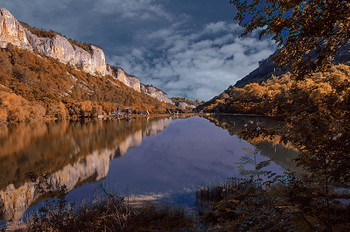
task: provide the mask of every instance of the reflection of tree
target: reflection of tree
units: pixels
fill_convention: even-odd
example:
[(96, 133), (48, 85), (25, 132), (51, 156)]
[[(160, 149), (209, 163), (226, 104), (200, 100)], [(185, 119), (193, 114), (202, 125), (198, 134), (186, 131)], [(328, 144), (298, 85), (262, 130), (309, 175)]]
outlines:
[[(283, 144), (280, 136), (271, 137), (260, 134), (260, 135), (253, 137), (249, 138), (247, 141), (253, 145), (259, 150), (261, 154), (270, 158), (276, 163), (285, 169), (296, 170), (295, 164), (293, 161), (297, 156), (298, 150), (289, 143)], [(244, 128), (248, 125), (255, 125), (255, 127), (266, 128), (278, 128), (278, 122), (274, 120), (267, 118), (260, 117), (238, 116), (227, 116), (219, 115), (215, 117), (205, 117), (217, 126), (227, 130), (232, 135), (240, 136), (240, 134)]]
[[(300, 204), (299, 209), (307, 214), (313, 214), (321, 223), (327, 231), (331, 231), (340, 222), (338, 222), (344, 215), (344, 210), (339, 207), (336, 202), (338, 198), (345, 197), (334, 189), (336, 186), (349, 187), (350, 173), (350, 142), (349, 117), (344, 115), (349, 115), (349, 106), (345, 106), (338, 102), (337, 93), (334, 93), (327, 98), (322, 100), (323, 105), (313, 112), (303, 112), (285, 119), (287, 125), (276, 130), (266, 129), (261, 129), (257, 130), (255, 126), (248, 127), (241, 133), (244, 138), (250, 139), (261, 135), (273, 137), (277, 135), (282, 137), (283, 142), (288, 140), (301, 151), (296, 160), (297, 164), (307, 171), (301, 180), (303, 181), (298, 183), (298, 191), (308, 191), (307, 196), (302, 196), (296, 192), (295, 197)], [(303, 198), (308, 199), (308, 203), (304, 201)]]
[[(104, 149), (114, 149), (120, 146), (125, 146), (123, 154), (127, 151), (128, 147), (126, 143), (127, 139), (138, 131), (145, 131), (144, 137), (150, 132), (146, 132), (157, 126), (160, 121), (154, 120), (135, 120), (130, 123), (122, 120), (123, 121), (104, 122), (100, 121), (82, 122), (75, 122), (69, 123), (66, 121), (59, 123), (51, 123), (19, 124), (18, 126), (0, 127), (0, 170), (0, 189), (10, 184), (15, 184), (17, 187), (25, 182), (25, 173), (29, 172), (42, 173), (50, 173), (54, 172), (94, 151), (98, 151)], [(153, 133), (158, 131), (154, 128)], [(168, 124), (163, 124), (163, 128)]]
[[(266, 176), (261, 179), (261, 169), (267, 162), (257, 164), (251, 159), (243, 160), (245, 164), (250, 163), (255, 164), (256, 170), (249, 170), (245, 173), (256, 175), (256, 179), (248, 179), (242, 182), (238, 187), (232, 188), (232, 193), (213, 207), (216, 221), (224, 220), (230, 222), (228, 231), (235, 231), (242, 227), (243, 231), (249, 228), (269, 228), (280, 228), (272, 231), (284, 231), (292, 225), (292, 230), (313, 231), (344, 231), (348, 226), (349, 207), (338, 202), (338, 200), (350, 197), (346, 193), (339, 191), (338, 187), (349, 187), (350, 142), (349, 127), (349, 120), (347, 106), (334, 104), (336, 98), (330, 97), (322, 100), (324, 106), (315, 112), (304, 112), (285, 118), (285, 122), (278, 127), (273, 127), (268, 123), (263, 124), (262, 121), (269, 121), (268, 119), (258, 121), (251, 117), (243, 121), (243, 117), (230, 116), (228, 120), (221, 116), (209, 119), (215, 124), (228, 130), (231, 134), (235, 134), (253, 143), (262, 140), (279, 142), (283, 144), (290, 144), (301, 152), (296, 158), (298, 166), (307, 170), (297, 175), (291, 174), (280, 176), (265, 170)], [(335, 92), (333, 96), (338, 96)]]
[[(5, 148), (1, 150), (0, 167), (5, 172), (1, 172), (0, 211), (0, 218), (7, 220), (18, 220), (26, 210), (34, 203), (49, 196), (41, 191), (37, 183), (31, 182), (26, 179), (26, 173), (45, 174), (46, 181), (49, 185), (47, 191), (55, 193), (64, 185), (68, 191), (83, 183), (100, 180), (106, 177), (108, 173), (110, 162), (113, 158), (123, 155), (132, 147), (138, 146), (141, 142), (143, 137), (154, 135), (168, 127), (169, 118), (162, 119), (122, 121), (96, 121), (86, 122), (35, 124), (22, 125), (12, 128), (3, 128), (0, 145)], [(16, 137), (25, 138), (25, 142), (16, 148), (6, 149), (12, 143), (16, 143)]]

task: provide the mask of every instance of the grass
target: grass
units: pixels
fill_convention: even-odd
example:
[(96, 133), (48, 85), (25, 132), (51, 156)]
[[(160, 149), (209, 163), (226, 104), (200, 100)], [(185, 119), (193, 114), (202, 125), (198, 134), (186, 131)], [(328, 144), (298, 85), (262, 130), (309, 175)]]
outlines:
[[(196, 201), (199, 211), (190, 213), (184, 208), (147, 201), (142, 204), (133, 204), (133, 201), (109, 193), (102, 188), (105, 196), (79, 207), (68, 203), (65, 199), (66, 190), (63, 185), (61, 194), (52, 201), (48, 201), (39, 211), (31, 216), (29, 221), (17, 230), (12, 228), (7, 228), (11, 231), (53, 231), (57, 232), (94, 231), (114, 231), (118, 232), (141, 231), (280, 231), (345, 231), (349, 226), (350, 205), (342, 205), (337, 201), (338, 195), (331, 198), (330, 204), (325, 204), (324, 197), (319, 186), (302, 181), (292, 174), (287, 173), (280, 176), (267, 171), (267, 178), (262, 178), (258, 176), (245, 179), (239, 178), (230, 178), (218, 185), (203, 187), (196, 192)], [(344, 199), (348, 199), (348, 195), (344, 194)]]
[(118, 232), (139, 231), (188, 231), (194, 224), (194, 220), (192, 216), (187, 214), (183, 208), (179, 208), (168, 205), (161, 206), (150, 203), (146, 203), (140, 207), (134, 207), (122, 198), (114, 195), (107, 195), (109, 196), (94, 201), (91, 205), (87, 205), (80, 207), (68, 204), (63, 198), (59, 198), (51, 203), (47, 203), (39, 212), (32, 215), (30, 221), (22, 229), (26, 231), (67, 231), (71, 232), (80, 231), (114, 231)]

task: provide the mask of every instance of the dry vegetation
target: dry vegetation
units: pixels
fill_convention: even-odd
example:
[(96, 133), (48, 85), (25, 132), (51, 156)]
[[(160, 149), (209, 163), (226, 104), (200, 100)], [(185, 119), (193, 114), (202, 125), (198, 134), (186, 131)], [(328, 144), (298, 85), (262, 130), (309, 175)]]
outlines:
[(102, 112), (110, 112), (123, 109), (128, 107), (135, 112), (149, 110), (150, 112), (157, 111), (163, 111), (172, 106), (160, 102), (154, 98), (137, 92), (121, 83), (110, 76), (103, 77), (103, 78), (91, 75), (61, 63), (58, 60), (16, 48), (9, 45), (7, 49), (0, 49), (0, 121), (7, 121), (16, 122), (46, 118), (56, 118), (60, 119), (86, 117), (95, 117)]
[(92, 206), (85, 206), (81, 208), (71, 207), (62, 197), (53, 204), (48, 204), (42, 208), (40, 213), (33, 215), (33, 219), (24, 230), (29, 231), (117, 231), (125, 232), (132, 231), (186, 231), (193, 226), (193, 220), (192, 216), (186, 214), (184, 210), (180, 208), (175, 208), (168, 206), (157, 207), (151, 204), (146, 204), (138, 208), (133, 207), (123, 198), (110, 194), (106, 197), (95, 201)]
[[(283, 123), (276, 129), (268, 129), (248, 124), (238, 135), (245, 140), (252, 141), (262, 138), (277, 139), (290, 144), (301, 152), (295, 160), (298, 166), (304, 169), (303, 175), (289, 179), (279, 180), (268, 174), (272, 180), (267, 182), (267, 188), (259, 188), (264, 178), (257, 182), (251, 181), (255, 185), (247, 192), (239, 191), (222, 202), (213, 210), (230, 210), (234, 213), (231, 218), (233, 223), (238, 219), (238, 224), (228, 225), (230, 229), (242, 228), (242, 231), (250, 230), (255, 231), (266, 226), (268, 231), (345, 231), (349, 226), (349, 195), (338, 190), (338, 186), (349, 190), (350, 176), (349, 168), (350, 156), (350, 67), (346, 65), (334, 65), (328, 71), (315, 73), (303, 80), (297, 81), (290, 74), (274, 77), (261, 84), (253, 83), (241, 88), (232, 87), (203, 107), (205, 111), (214, 112), (241, 113), (258, 114), (280, 119)], [(217, 212), (214, 216), (214, 220), (223, 220), (228, 214)], [(237, 215), (237, 208), (246, 215), (241, 222), (241, 217)], [(239, 197), (242, 193), (247, 202)], [(281, 218), (285, 213), (288, 218)], [(222, 215), (216, 218), (217, 214)], [(290, 224), (280, 224), (287, 222)], [(276, 207), (280, 208), (276, 211)]]
[(350, 97), (350, 66), (344, 65), (335, 65), (329, 70), (323, 73), (319, 72), (304, 80), (300, 81), (295, 80), (289, 73), (278, 77), (274, 77), (261, 84), (253, 83), (249, 84), (242, 88), (238, 88), (232, 87), (224, 93), (210, 101), (209, 104), (203, 106), (203, 110), (209, 112), (243, 113), (264, 115), (276, 118), (282, 118), (305, 111), (316, 111), (328, 106), (325, 102), (332, 101), (339, 108), (337, 113), (342, 114), (340, 110), (349, 105)]

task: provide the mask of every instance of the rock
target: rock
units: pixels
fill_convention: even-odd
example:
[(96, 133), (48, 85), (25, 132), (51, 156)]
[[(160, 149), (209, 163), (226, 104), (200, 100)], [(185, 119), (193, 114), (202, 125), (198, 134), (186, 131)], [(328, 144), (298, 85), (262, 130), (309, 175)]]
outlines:
[(91, 51), (87, 51), (82, 48), (75, 45), (66, 38), (58, 34), (57, 34), (51, 38), (45, 38), (39, 37), (31, 32), (29, 29), (23, 27), (17, 20), (8, 10), (1, 8), (0, 11), (0, 45), (3, 49), (10, 43), (20, 48), (32, 50), (36, 50), (41, 54), (58, 59), (62, 63), (71, 65), (93, 75), (97, 74), (102, 76), (109, 75), (122, 82), (122, 83), (138, 92), (142, 92), (155, 98), (160, 101), (172, 104), (173, 103), (164, 92), (152, 86), (145, 85), (141, 85), (139, 80), (134, 76), (128, 74), (121, 68), (107, 65), (103, 50), (91, 44), (90, 47)]
[(0, 47), (5, 48), (9, 43), (21, 48), (26, 49), (31, 49), (30, 45), (23, 27), (22, 26), (14, 17), (9, 11), (1, 7), (0, 12)]
[(108, 73), (116, 79), (138, 92), (141, 92), (140, 87), (140, 81), (134, 76), (132, 76), (126, 73), (122, 68), (113, 66), (109, 66), (108, 69)]
[(106, 72), (106, 62), (104, 52), (99, 48), (95, 46), (91, 45), (92, 54), (85, 50), (81, 48), (71, 44), (66, 38), (57, 34), (57, 35), (52, 38), (41, 38), (33, 34), (27, 29), (24, 29), (31, 44), (34, 49), (38, 50), (38, 52), (51, 57), (58, 59), (60, 62), (71, 65), (75, 67), (80, 68), (84, 71), (89, 73), (93, 75), (97, 74), (100, 75), (105, 76)]
[(157, 99), (160, 101), (171, 104), (174, 104), (172, 100), (170, 99), (169, 98), (167, 94), (161, 90), (151, 85), (147, 85), (141, 84), (141, 92)]
[(98, 47), (91, 45), (91, 54), (87, 51), (70, 43), (68, 39), (58, 34), (52, 38), (41, 38), (31, 33), (28, 29), (24, 28), (12, 14), (7, 10), (1, 7), (0, 12), (0, 47), (5, 48), (9, 43), (20, 48), (32, 50), (35, 49), (39, 51), (39, 53), (58, 59), (60, 62), (71, 65), (78, 68), (93, 75), (97, 74), (100, 75), (105, 76), (106, 72), (106, 61), (104, 52)]
[(140, 92), (141, 92), (140, 87), (140, 81), (138, 80), (139, 79), (133, 76), (127, 76), (127, 80), (128, 86), (134, 89), (135, 91)]
[(185, 102), (181, 102), (181, 101), (177, 103), (176, 106), (184, 110), (189, 109), (194, 109), (197, 107), (195, 106), (187, 103)]

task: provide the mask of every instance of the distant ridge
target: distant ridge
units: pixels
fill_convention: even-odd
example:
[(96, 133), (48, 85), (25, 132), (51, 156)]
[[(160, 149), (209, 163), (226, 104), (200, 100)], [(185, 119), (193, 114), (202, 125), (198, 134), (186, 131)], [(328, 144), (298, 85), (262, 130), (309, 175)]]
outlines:
[[(244, 77), (240, 80), (236, 82), (237, 83), (233, 86), (236, 87), (241, 88), (250, 83), (259, 83), (259, 84), (268, 79), (273, 75), (275, 76), (279, 76), (286, 73), (291, 69), (288, 67), (283, 68), (282, 70), (278, 69), (278, 66), (271, 61), (271, 58), (276, 54), (273, 54), (268, 58), (259, 62), (259, 67)], [(350, 44), (348, 44), (344, 46), (336, 53), (336, 55), (334, 58), (333, 64), (342, 64), (340, 63), (347, 64), (350, 60), (350, 54), (349, 52), (350, 48)]]

